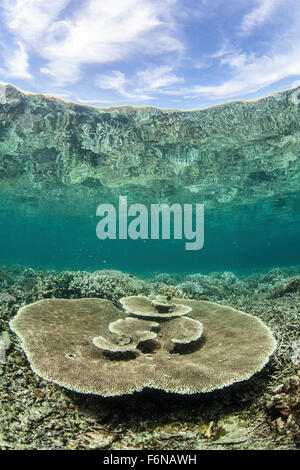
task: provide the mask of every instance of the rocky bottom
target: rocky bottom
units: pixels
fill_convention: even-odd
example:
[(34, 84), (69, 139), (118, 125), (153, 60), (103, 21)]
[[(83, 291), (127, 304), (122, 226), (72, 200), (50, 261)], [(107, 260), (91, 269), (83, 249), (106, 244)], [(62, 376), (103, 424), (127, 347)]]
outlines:
[[(74, 272), (41, 271), (19, 266), (6, 267), (2, 266), (0, 270), (0, 449), (44, 449), (127, 449), (167, 450), (224, 449), (267, 449), (271, 450), (296, 449), (300, 447), (300, 267), (278, 268), (245, 276), (238, 276), (232, 273), (192, 274), (183, 275), (159, 273), (142, 279), (118, 271)], [(126, 296), (153, 293), (179, 297), (209, 300), (244, 311), (260, 318), (270, 327), (278, 343), (278, 348), (265, 368), (248, 380), (214, 392), (187, 396), (146, 389), (140, 393), (114, 398), (107, 398), (76, 393), (44, 380), (33, 373), (17, 338), (10, 330), (8, 324), (21, 306), (45, 298), (78, 298), (91, 297), (108, 298), (120, 309), (119, 298)]]

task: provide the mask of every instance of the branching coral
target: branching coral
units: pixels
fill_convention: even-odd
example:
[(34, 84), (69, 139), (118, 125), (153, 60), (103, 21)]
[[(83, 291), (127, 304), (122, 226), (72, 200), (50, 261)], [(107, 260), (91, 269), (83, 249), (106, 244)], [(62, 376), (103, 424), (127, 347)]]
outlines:
[(92, 274), (83, 272), (81, 273), (75, 273), (69, 283), (68, 290), (73, 297), (82, 298), (91, 298), (96, 297), (112, 300), (116, 305), (121, 297), (140, 294), (143, 291), (147, 291), (147, 288), (144, 282), (124, 273), (117, 271), (110, 271), (97, 271)]
[(185, 281), (182, 283), (177, 285), (177, 288), (183, 291), (191, 299), (195, 297), (195, 295), (202, 295), (204, 291), (202, 287), (200, 285), (193, 281)]

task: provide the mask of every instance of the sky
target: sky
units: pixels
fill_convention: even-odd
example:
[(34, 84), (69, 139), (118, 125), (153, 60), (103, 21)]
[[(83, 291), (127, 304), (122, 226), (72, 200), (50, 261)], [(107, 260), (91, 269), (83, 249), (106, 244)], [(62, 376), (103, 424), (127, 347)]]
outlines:
[(148, 106), (176, 109), (195, 109), (239, 99), (255, 99), (285, 89), (300, 85), (300, 0), (50, 0), (0, 0), (0, 82), (12, 84), (24, 91), (54, 95), (83, 104), (103, 107), (125, 105)]

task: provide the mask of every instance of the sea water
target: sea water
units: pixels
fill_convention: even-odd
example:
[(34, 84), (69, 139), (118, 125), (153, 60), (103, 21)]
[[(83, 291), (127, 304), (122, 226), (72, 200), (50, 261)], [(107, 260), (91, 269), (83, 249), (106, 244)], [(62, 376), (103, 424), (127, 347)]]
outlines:
[(202, 249), (189, 251), (185, 250), (185, 240), (173, 240), (172, 235), (172, 218), (170, 240), (157, 239), (135, 240), (128, 239), (124, 240), (99, 240), (96, 234), (96, 229), (99, 219), (96, 215), (96, 208), (85, 215), (74, 215), (69, 206), (64, 214), (39, 211), (25, 211), (24, 207), (15, 203), (13, 207), (0, 206), (0, 257), (2, 265), (17, 264), (42, 269), (69, 270), (80, 270), (117, 269), (135, 274), (146, 275), (155, 272), (177, 272), (181, 273), (221, 271), (230, 271), (243, 274), (274, 267), (300, 264), (300, 215), (299, 210), (300, 192), (262, 199), (257, 202), (239, 206), (227, 204), (215, 209), (205, 208), (204, 223), (204, 245)]

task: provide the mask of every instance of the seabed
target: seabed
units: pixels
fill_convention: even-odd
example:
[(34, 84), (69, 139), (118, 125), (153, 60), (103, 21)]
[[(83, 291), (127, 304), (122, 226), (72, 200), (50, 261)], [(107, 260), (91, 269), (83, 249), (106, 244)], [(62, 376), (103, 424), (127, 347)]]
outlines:
[[(0, 304), (1, 308), (0, 325), (0, 340), (6, 351), (0, 365), (0, 449), (54, 449), (99, 449), (196, 450), (233, 449), (246, 450), (263, 449), (274, 450), (297, 449), (300, 445), (299, 385), (300, 381), (299, 340), (300, 321), (299, 316), (300, 267), (276, 268), (267, 271), (240, 277), (230, 272), (185, 275), (179, 274), (154, 274), (143, 279), (118, 271), (103, 270), (92, 273), (71, 271), (60, 272), (35, 269), (17, 266), (2, 266), (0, 272)], [(131, 395), (109, 398), (76, 393), (45, 380), (33, 373), (18, 339), (10, 330), (8, 324), (21, 306), (46, 298), (76, 298), (96, 296), (112, 300), (115, 305), (120, 307), (119, 298), (124, 295), (155, 293), (209, 300), (241, 310), (256, 316), (269, 326), (278, 342), (278, 348), (262, 371), (256, 374), (249, 380), (209, 393), (186, 396), (148, 389)]]

